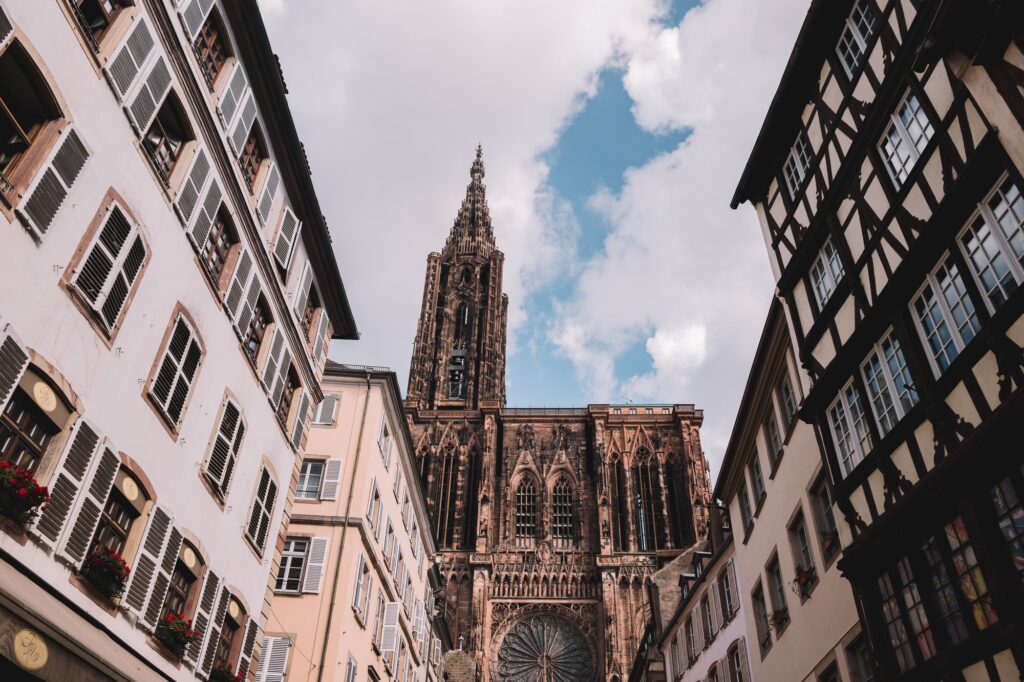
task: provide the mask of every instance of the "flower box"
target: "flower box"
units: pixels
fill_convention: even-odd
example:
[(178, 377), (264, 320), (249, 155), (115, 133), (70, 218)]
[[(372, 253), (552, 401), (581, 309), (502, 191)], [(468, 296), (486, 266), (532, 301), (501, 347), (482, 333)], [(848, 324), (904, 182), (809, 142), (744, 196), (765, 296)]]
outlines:
[(81, 571), (81, 576), (106, 598), (113, 599), (121, 594), (127, 582), (130, 570), (123, 558), (115, 552), (98, 547), (86, 560)]
[(781, 608), (773, 611), (769, 618), (770, 626), (777, 631), (780, 631), (790, 620), (788, 608)]
[(38, 485), (31, 471), (16, 467), (7, 460), (0, 460), (0, 514), (18, 524), (23, 525), (31, 521), (35, 514), (43, 508), (49, 500), (49, 494), (46, 487)]
[(173, 654), (178, 657), (182, 656), (187, 646), (194, 641), (198, 641), (201, 635), (201, 630), (192, 627), (192, 619), (188, 619), (182, 614), (168, 614), (158, 625), (154, 634), (155, 638)]

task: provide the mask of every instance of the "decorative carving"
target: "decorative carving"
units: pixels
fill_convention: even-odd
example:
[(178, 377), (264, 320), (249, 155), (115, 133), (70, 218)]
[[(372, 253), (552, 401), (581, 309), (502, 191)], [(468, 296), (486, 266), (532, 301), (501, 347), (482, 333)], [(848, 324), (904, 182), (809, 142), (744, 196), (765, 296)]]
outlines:
[(579, 630), (566, 621), (547, 615), (521, 620), (505, 637), (498, 654), (498, 667), (499, 679), (511, 682), (577, 682), (591, 678), (593, 670), (591, 653)]

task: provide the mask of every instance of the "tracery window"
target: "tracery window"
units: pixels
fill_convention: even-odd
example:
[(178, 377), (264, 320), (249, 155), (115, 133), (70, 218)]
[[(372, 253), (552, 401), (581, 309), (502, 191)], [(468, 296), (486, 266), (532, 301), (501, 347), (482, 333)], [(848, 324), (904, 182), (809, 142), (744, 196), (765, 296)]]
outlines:
[(536, 486), (531, 478), (523, 478), (516, 490), (515, 513), (515, 535), (517, 539), (517, 544), (531, 544), (536, 534)]
[(664, 541), (664, 527), (665, 519), (662, 506), (662, 488), (658, 468), (658, 459), (642, 448), (637, 454), (637, 461), (632, 468), (635, 500), (634, 513), (638, 547), (638, 551), (655, 551)]
[(615, 548), (621, 551), (628, 551), (628, 528), (629, 518), (627, 502), (626, 474), (624, 466), (620, 456), (614, 455), (615, 459), (610, 467), (610, 489), (614, 492), (615, 516), (612, 525), (613, 539)]
[(563, 474), (555, 483), (552, 493), (552, 512), (551, 516), (552, 534), (558, 544), (565, 546), (571, 545), (575, 535), (575, 523), (573, 505), (573, 497), (572, 486)]
[(449, 445), (444, 448), (439, 456), (440, 464), (438, 475), (438, 484), (435, 511), (434, 525), (438, 544), (445, 547), (450, 547), (453, 541), (456, 507), (454, 496), (457, 479), (458, 463), (455, 446)]

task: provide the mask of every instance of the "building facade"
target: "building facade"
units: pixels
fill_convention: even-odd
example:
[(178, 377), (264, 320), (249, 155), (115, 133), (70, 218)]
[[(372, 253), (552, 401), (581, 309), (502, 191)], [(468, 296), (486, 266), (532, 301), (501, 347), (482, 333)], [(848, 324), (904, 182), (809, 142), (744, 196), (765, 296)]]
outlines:
[[(141, 680), (206, 678), (213, 673), (248, 673), (256, 658), (282, 521), (291, 503), (291, 479), (304, 443), (310, 407), (321, 401), (320, 377), (330, 338), (355, 338), (356, 330), (285, 95), (285, 86), (254, 2), (141, 0), (71, 1), (3, 0), (0, 5), (0, 123), (4, 130), (0, 164), (0, 289), (0, 537), (0, 677), (7, 679)], [(38, 485), (48, 487), (49, 503), (34, 507)]]
[(734, 556), (752, 680), (788, 680), (869, 682), (874, 674), (866, 639), (862, 634), (852, 589), (838, 567), (838, 558), (850, 535), (841, 516), (834, 509), (832, 488), (813, 426), (797, 418), (808, 386), (808, 376), (796, 363), (781, 302), (775, 301), (771, 306), (755, 356), (714, 492), (727, 508), (734, 525)]
[(852, 584), (878, 664), (877, 677), (888, 680), (1018, 679), (1024, 666), (1021, 637), (1024, 591), (1021, 572), (1024, 482), (1019, 444), (1024, 382), (1023, 294), (1024, 146), (1024, 7), (1014, 1), (832, 0), (813, 2), (779, 89), (735, 195), (734, 204), (751, 201), (760, 216), (794, 348), (808, 381), (800, 417), (814, 425), (840, 515), (841, 569)]
[(653, 572), (705, 535), (709, 482), (699, 435), (702, 413), (691, 405), (625, 406), (593, 405), (580, 409), (506, 408), (504, 383), (507, 299), (502, 292), (503, 255), (497, 248), (485, 198), (484, 167), (478, 150), (466, 196), (442, 252), (428, 255), (422, 310), (416, 336), (405, 408), (441, 561), (445, 598), (442, 606), (453, 638), (475, 657), (482, 680), (526, 679), (557, 667), (567, 679), (626, 679), (648, 619), (646, 583)]
[(297, 477), (295, 499), (274, 587), (273, 615), (265, 628), (264, 651), (268, 652), (255, 678), (260, 682), (394, 679), (403, 682), (436, 680), (442, 654), (448, 648), (434, 628), (434, 594), (438, 581), (433, 540), (395, 374), (384, 368), (352, 367), (329, 363), (323, 381), (325, 398), (315, 411), (306, 451)]

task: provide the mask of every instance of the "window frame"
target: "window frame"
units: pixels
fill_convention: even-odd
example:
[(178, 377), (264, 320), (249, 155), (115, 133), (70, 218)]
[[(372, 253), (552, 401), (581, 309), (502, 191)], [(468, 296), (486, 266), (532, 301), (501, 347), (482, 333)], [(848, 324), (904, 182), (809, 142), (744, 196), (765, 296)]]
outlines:
[[(969, 218), (959, 230), (956, 239), (958, 247), (963, 255), (973, 279), (982, 295), (986, 308), (991, 315), (1002, 309), (1017, 290), (1024, 284), (1024, 265), (1015, 253), (1011, 243), (990, 205), (997, 195), (1005, 196), (1004, 189), (1009, 186), (1015, 191), (1019, 200), (1024, 190), (1018, 183), (1017, 179), (1005, 172), (986, 193)], [(991, 271), (994, 263), (1000, 259), (1004, 262), (1005, 272), (994, 283), (992, 289), (987, 286), (972, 254), (982, 250), (980, 247), (970, 252), (963, 238), (969, 234), (977, 241), (979, 221), (988, 234), (990, 239), (994, 240), (997, 253), (995, 258), (985, 261), (985, 272)], [(998, 290), (1000, 301), (994, 300), (992, 294)]]
[[(293, 594), (297, 595), (302, 593), (302, 586), (308, 561), (308, 555), (311, 543), (311, 538), (304, 536), (287, 536), (283, 547), (277, 575), (275, 577), (274, 590), (275, 594)], [(295, 579), (296, 585), (295, 589), (291, 589), (286, 586), (291, 579), (286, 576), (284, 580), (284, 587), (281, 586), (282, 576), (289, 570), (295, 567), (298, 562), (298, 575)], [(300, 553), (296, 550), (294, 545), (300, 542), (305, 544)], [(289, 543), (293, 544), (289, 550)]]
[[(826, 410), (826, 415), (840, 473), (842, 478), (846, 478), (860, 463), (864, 461), (874, 448), (873, 437), (867, 418), (860, 389), (855, 380), (851, 378), (839, 392), (839, 394)], [(842, 410), (841, 418), (846, 437), (842, 437), (837, 431), (835, 411), (839, 406)], [(852, 448), (846, 457), (843, 453), (845, 446), (841, 443), (848, 439)], [(856, 416), (852, 413), (856, 407)]]
[[(301, 461), (300, 468), (299, 477), (296, 483), (295, 496), (296, 501), (313, 502), (319, 502), (326, 472), (326, 460), (315, 458), (305, 458)], [(313, 476), (312, 471), (319, 464), (319, 470), (318, 479), (313, 497), (309, 497), (307, 493), (311, 490), (302, 488), (304, 478), (307, 485)]]
[[(982, 326), (971, 292), (966, 286), (958, 264), (953, 258), (947, 255), (934, 269), (925, 276), (925, 281), (912, 298), (909, 306), (914, 325), (931, 367), (935, 378), (939, 378), (953, 363), (980, 331)], [(957, 324), (955, 314), (945, 292), (951, 290), (961, 294), (955, 304), (963, 310), (965, 327), (971, 332), (969, 338), (965, 338), (964, 329)], [(950, 341), (937, 351), (931, 338), (940, 336), (939, 327), (944, 326)], [(929, 319), (933, 327), (930, 333), (925, 328), (924, 316)], [(943, 287), (939, 274), (943, 272), (947, 275), (947, 286)], [(939, 323), (929, 314), (933, 310), (939, 315)], [(930, 293), (932, 304), (925, 302), (925, 296)], [(919, 305), (927, 306), (925, 310), (919, 310)]]
[[(868, 61), (873, 40), (878, 34), (879, 19), (870, 0), (857, 0), (845, 21), (843, 30), (835, 50), (848, 80), (852, 83)], [(859, 52), (853, 64), (847, 63), (847, 56), (844, 52), (843, 47), (844, 40), (848, 34), (852, 39), (851, 45), (856, 45)], [(866, 35), (862, 30), (861, 21), (870, 14), (870, 24)], [(860, 17), (855, 18), (858, 9), (862, 10)]]
[(819, 250), (811, 266), (808, 270), (808, 277), (813, 296), (819, 312), (823, 311), (847, 275), (839, 251), (830, 235)]
[[(928, 111), (918, 94), (913, 88), (909, 88), (890, 115), (888, 124), (884, 129), (876, 147), (890, 180), (897, 191), (901, 191), (910, 177), (918, 166), (936, 131)], [(921, 127), (921, 135), (915, 140), (903, 116), (905, 110), (910, 112), (912, 122)], [(899, 155), (902, 149), (907, 155), (905, 160)], [(893, 139), (898, 139), (898, 143), (893, 143)], [(890, 145), (890, 152), (885, 148)], [(895, 161), (899, 161), (898, 169)]]
[[(914, 384), (914, 379), (895, 328), (889, 328), (871, 348), (865, 358), (860, 364), (861, 378), (867, 392), (867, 401), (872, 413), (879, 437), (883, 438), (895, 428), (920, 401), (919, 391)], [(904, 383), (905, 391), (901, 391), (894, 376), (893, 364), (896, 360), (901, 363), (899, 374)], [(874, 359), (880, 372), (867, 369)], [(876, 402), (889, 400), (889, 405), (883, 410)], [(904, 394), (909, 398), (909, 405), (904, 404)], [(874, 385), (878, 387), (877, 395), (873, 389)], [(874, 377), (880, 377), (882, 381), (877, 381)]]
[(795, 202), (806, 185), (814, 158), (813, 151), (806, 130), (801, 129), (791, 147), (782, 168), (783, 177), (790, 201)]
[[(189, 406), (205, 360), (206, 350), (196, 324), (184, 308), (179, 303), (172, 316), (159, 349), (157, 357), (152, 366), (150, 376), (145, 387), (146, 402), (151, 405), (172, 437), (176, 437), (187, 415)], [(175, 389), (182, 378), (181, 370), (194, 344), (198, 349), (199, 356), (191, 375), (187, 380), (187, 387), (180, 412), (176, 420), (167, 412), (168, 406), (163, 404), (159, 396), (155, 393), (159, 379), (164, 370), (165, 362), (172, 360), (175, 364), (166, 397), (163, 402), (169, 403), (174, 395)], [(183, 325), (189, 334), (180, 358), (175, 360), (171, 355), (172, 351), (171, 347), (179, 324)]]

